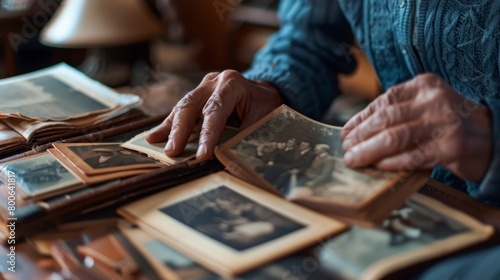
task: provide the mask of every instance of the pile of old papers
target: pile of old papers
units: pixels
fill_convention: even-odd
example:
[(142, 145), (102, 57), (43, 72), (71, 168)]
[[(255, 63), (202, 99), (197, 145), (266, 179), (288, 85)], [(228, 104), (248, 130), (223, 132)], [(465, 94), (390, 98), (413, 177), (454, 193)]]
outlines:
[(96, 128), (101, 124), (106, 128), (111, 124), (129, 119), (140, 113), (133, 110), (141, 105), (142, 101), (139, 96), (128, 94), (120, 94), (105, 86), (89, 78), (75, 69), (65, 64), (60, 64), (55, 66), (35, 72), (6, 79), (0, 81), (0, 97), (2, 101), (0, 105), (0, 154), (46, 140), (52, 140), (69, 133)]

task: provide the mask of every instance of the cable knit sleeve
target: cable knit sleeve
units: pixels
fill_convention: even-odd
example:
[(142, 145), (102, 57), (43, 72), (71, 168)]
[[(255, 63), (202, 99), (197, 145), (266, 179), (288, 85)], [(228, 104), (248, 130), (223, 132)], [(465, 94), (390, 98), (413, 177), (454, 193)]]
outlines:
[(281, 22), (281, 29), (271, 37), (268, 43), (256, 56), (250, 69), (245, 72), (244, 76), (249, 79), (266, 81), (274, 85), (281, 93), (286, 104), (304, 114), (313, 118), (319, 118), (328, 108), (334, 97), (339, 93), (337, 77), (337, 73), (348, 73), (353, 71), (356, 63), (350, 53), (348, 46), (352, 45), (353, 37), (349, 26), (341, 12), (336, 1), (332, 0), (282, 0), (279, 9), (279, 15)]

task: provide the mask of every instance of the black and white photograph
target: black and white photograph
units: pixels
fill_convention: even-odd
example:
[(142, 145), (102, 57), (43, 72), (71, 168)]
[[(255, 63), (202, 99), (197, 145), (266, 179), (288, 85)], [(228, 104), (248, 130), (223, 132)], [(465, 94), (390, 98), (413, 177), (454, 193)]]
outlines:
[(340, 128), (326, 125), (308, 119), (285, 107), (261, 125), (253, 132), (237, 142), (230, 148), (236, 158), (244, 163), (286, 197), (318, 197), (327, 198), (348, 204), (355, 204), (363, 202), (384, 188), (393, 177), (388, 173), (368, 168), (356, 170), (347, 168), (344, 164), (340, 136)]
[(318, 241), (339, 233), (346, 229), (346, 225), (342, 222), (325, 216), (278, 197), (249, 184), (225, 172), (221, 171), (180, 185), (176, 187), (132, 203), (118, 209), (118, 213), (145, 231), (150, 235), (212, 271), (225, 276), (239, 275), (310, 246)]
[[(353, 279), (378, 279), (382, 276), (372, 277), (362, 277), (365, 275), (386, 269), (397, 269), (399, 265), (404, 265), (401, 260), (417, 262), (444, 254), (449, 246), (456, 250), (460, 247), (465, 247), (470, 242), (475, 242), (487, 238), (492, 229), (482, 225), (464, 214), (444, 205), (433, 199), (420, 194), (414, 194), (402, 208), (393, 211), (391, 215), (384, 220), (380, 227), (370, 228), (353, 226), (347, 231), (337, 236), (325, 243), (321, 250), (321, 259), (328, 267)], [(391, 264), (386, 268), (377, 268), (377, 262)]]
[(160, 163), (155, 160), (134, 151), (124, 148), (119, 145), (122, 143), (98, 143), (76, 144), (69, 144), (55, 143), (53, 146), (69, 160), (86, 174), (98, 174), (128, 170), (142, 168), (155, 168), (160, 167)]
[[(201, 197), (194, 197), (176, 204), (160, 209), (163, 213), (192, 228), (236, 250), (241, 251), (246, 250), (280, 237), (287, 235), (303, 228), (303, 225), (274, 212), (268, 208), (224, 186), (221, 186), (206, 193), (200, 194), (200, 196), (211, 197), (215, 198), (207, 203), (200, 203)], [(197, 212), (193, 215), (186, 215), (186, 210)]]
[(162, 279), (179, 280), (188, 279), (199, 280), (220, 279), (216, 275), (211, 272), (188, 257), (169, 246), (163, 242), (156, 239), (143, 230), (126, 222), (121, 222), (118, 226), (120, 230), (136, 249), (140, 252)]
[(47, 153), (43, 153), (32, 157), (25, 158), (1, 165), (1, 172), (5, 175), (12, 171), (15, 175), (17, 185), (23, 190), (20, 194), (26, 199), (30, 198), (34, 199), (46, 197), (48, 193), (57, 192), (81, 184), (80, 180), (70, 172), (53, 157)]
[(107, 109), (109, 107), (92, 98), (80, 91), (70, 86), (52, 75), (46, 75), (37, 78), (0, 85), (1, 96), (3, 101), (0, 107), (0, 112), (13, 114), (16, 113), (36, 119), (63, 119), (68, 117), (80, 115)]

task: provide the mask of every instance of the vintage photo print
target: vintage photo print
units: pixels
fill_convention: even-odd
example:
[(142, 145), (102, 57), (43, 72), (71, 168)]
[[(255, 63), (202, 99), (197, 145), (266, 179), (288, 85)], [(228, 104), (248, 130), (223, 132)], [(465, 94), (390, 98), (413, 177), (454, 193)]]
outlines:
[(160, 240), (197, 262), (222, 275), (232, 276), (243, 273), (313, 244), (322, 238), (335, 234), (345, 229), (345, 224), (294, 204), (244, 182), (225, 172), (219, 172), (184, 184), (156, 195), (120, 208), (118, 212)]
[(138, 169), (158, 168), (162, 165), (153, 159), (139, 153), (124, 148), (119, 145), (122, 143), (86, 143), (82, 144), (66, 143), (54, 143), (53, 146), (71, 162), (87, 175), (92, 175)]
[(227, 147), (234, 156), (235, 160), (250, 168), (251, 172), (255, 173), (265, 182), (269, 183), (283, 195), (291, 198), (298, 197), (316, 197), (327, 198), (345, 204), (360, 204), (381, 191), (394, 179), (394, 174), (370, 169), (349, 169), (344, 165), (342, 147), (340, 136), (341, 128), (327, 125), (314, 121), (297, 113), (286, 106), (282, 106), (280, 110), (269, 116), (242, 133), (240, 137), (227, 143)]
[(142, 153), (146, 154), (151, 157), (165, 164), (169, 165), (193, 159), (196, 155), (198, 147), (198, 137), (191, 137), (186, 146), (183, 152), (179, 155), (175, 157), (170, 157), (166, 155), (164, 150), (167, 142), (150, 143), (146, 141), (146, 136), (150, 133), (148, 131), (138, 135), (129, 141), (125, 142), (122, 147)]
[(198, 280), (207, 279), (218, 279), (217, 276), (186, 256), (180, 253), (163, 242), (156, 239), (143, 230), (131, 224), (124, 222), (118, 224), (119, 229), (132, 244), (148, 262), (161, 277), (163, 279), (179, 280), (188, 279), (194, 279)]
[[(239, 251), (247, 250), (259, 245), (287, 235), (303, 228), (303, 225), (272, 211), (268, 208), (222, 185), (212, 190), (189, 199), (160, 209), (160, 211), (195, 230), (208, 236), (221, 243)], [(199, 204), (200, 196), (209, 197), (215, 198), (208, 203)], [(186, 210), (191, 211), (196, 211), (196, 215), (186, 215)]]
[(55, 148), (51, 148), (46, 151), (49, 153), (55, 158), (72, 173), (80, 179), (86, 185), (93, 185), (105, 182), (108, 182), (112, 180), (123, 179), (133, 176), (143, 174), (149, 171), (149, 169), (135, 169), (131, 170), (117, 171), (109, 173), (97, 174), (87, 175), (81, 170), (77, 167)]
[(369, 228), (353, 226), (347, 231), (331, 239), (321, 250), (321, 260), (325, 262), (329, 268), (342, 273), (349, 278), (358, 279), (378, 279), (383, 278), (384, 274), (402, 267), (428, 259), (434, 258), (447, 253), (451, 250), (457, 250), (486, 239), (493, 233), (492, 228), (481, 224), (465, 214), (449, 207), (429, 197), (416, 193), (407, 202), (403, 207), (395, 211), (383, 221), (382, 225), (376, 228)]
[(0, 167), (4, 178), (8, 174), (14, 174), (17, 186), (21, 187), (20, 194), (25, 199), (32, 199), (37, 200), (45, 198), (51, 195), (58, 194), (71, 188), (83, 184), (80, 180), (70, 172), (53, 157), (47, 153), (43, 153), (38, 155), (17, 160), (4, 164)]
[[(167, 142), (150, 143), (146, 141), (146, 137), (151, 131), (147, 131), (138, 135), (126, 143), (122, 144), (122, 147), (144, 153), (155, 159), (167, 164), (173, 164), (190, 160), (195, 158), (198, 147), (199, 136), (201, 128), (201, 123), (198, 123), (194, 128), (192, 134), (190, 136), (183, 152), (177, 156), (173, 157), (166, 156), (164, 150)], [(226, 126), (224, 129), (220, 139), (221, 143), (222, 143), (233, 137), (237, 134), (238, 129)], [(157, 129), (156, 127), (151, 130)]]

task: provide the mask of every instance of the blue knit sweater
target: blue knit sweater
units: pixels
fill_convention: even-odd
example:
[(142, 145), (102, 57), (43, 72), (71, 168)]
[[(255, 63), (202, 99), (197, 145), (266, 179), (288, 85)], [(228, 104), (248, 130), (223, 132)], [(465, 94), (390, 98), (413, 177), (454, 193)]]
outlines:
[(473, 197), (486, 203), (500, 206), (500, 0), (363, 0), (325, 0), (281, 0), (279, 11), (282, 27), (256, 56), (253, 65), (244, 75), (250, 79), (267, 81), (277, 87), (288, 105), (313, 118), (318, 118), (324, 113), (335, 96), (339, 92), (336, 74), (352, 72), (355, 67), (351, 47), (353, 40), (348, 31), (350, 26), (355, 37), (374, 67), (384, 90), (394, 85), (408, 80), (420, 73), (432, 72), (440, 76), (456, 90), (471, 100), (485, 104), (491, 111), (493, 118), (493, 156), (488, 172), (481, 183), (464, 181), (438, 166), (434, 170), (431, 177), (468, 193)]

